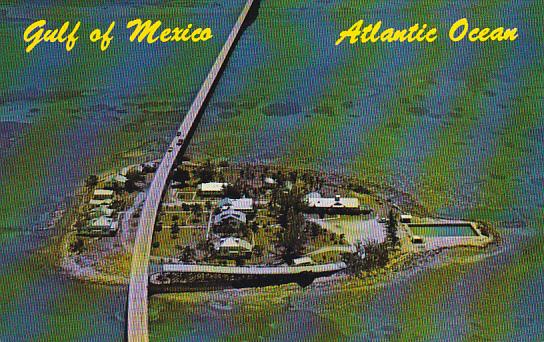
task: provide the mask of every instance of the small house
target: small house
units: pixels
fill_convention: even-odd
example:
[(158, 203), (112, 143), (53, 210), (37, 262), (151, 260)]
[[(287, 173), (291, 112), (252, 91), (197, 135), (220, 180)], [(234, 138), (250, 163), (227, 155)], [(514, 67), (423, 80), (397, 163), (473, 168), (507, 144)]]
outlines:
[(214, 245), (215, 250), (219, 256), (228, 257), (250, 257), (251, 255), (253, 246), (249, 242), (239, 238), (235, 237), (220, 238)]
[(114, 192), (113, 190), (101, 189), (96, 189), (93, 194), (93, 196), (89, 203), (90, 204), (96, 206), (106, 205), (110, 205), (113, 201)]
[(113, 218), (105, 216), (102, 216), (91, 220), (88, 225), (83, 227), (78, 230), (78, 234), (82, 235), (93, 236), (113, 236), (117, 231), (117, 226), (118, 228), (117, 222), (113, 220)]
[(408, 214), (401, 214), (400, 217), (400, 222), (403, 223), (411, 223), (413, 218), (412, 215)]
[(209, 183), (205, 183), (199, 184), (197, 188), (200, 195), (207, 196), (219, 196), (223, 194), (223, 189), (229, 185), (228, 183), (211, 182)]
[(218, 204), (218, 206), (222, 212), (231, 209), (237, 211), (246, 212), (244, 213), (252, 212), (254, 208), (254, 203), (253, 199), (249, 198), (242, 198), (238, 199), (224, 198)]

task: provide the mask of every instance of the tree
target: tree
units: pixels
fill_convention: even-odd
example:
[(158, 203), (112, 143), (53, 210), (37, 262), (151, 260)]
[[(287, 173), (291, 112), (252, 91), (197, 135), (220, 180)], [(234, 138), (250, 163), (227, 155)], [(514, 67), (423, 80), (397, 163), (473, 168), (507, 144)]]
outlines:
[(386, 243), (378, 243), (374, 241), (369, 241), (364, 244), (360, 242), (356, 245), (356, 251), (352, 253), (343, 253), (343, 261), (347, 264), (347, 269), (351, 274), (358, 275), (362, 272), (385, 266), (389, 260), (388, 248)]
[(171, 231), (172, 235), (178, 234), (180, 231), (180, 230), (179, 226), (177, 222), (174, 222), (171, 228)]
[(257, 232), (259, 228), (259, 224), (255, 221), (254, 221), (251, 226), (251, 230), (255, 233), (257, 233)]
[(183, 167), (178, 166), (174, 171), (172, 176), (172, 180), (176, 182), (178, 182), (182, 184), (182, 186), (185, 186), (187, 181), (191, 179), (190, 173), (189, 171), (182, 168)]
[(191, 212), (196, 216), (197, 216), (202, 213), (202, 208), (200, 204), (193, 204), (191, 208)]
[(282, 227), (286, 227), (288, 214), (291, 210), (295, 213), (301, 213), (305, 210), (306, 205), (304, 201), (302, 192), (297, 189), (293, 188), (290, 192), (281, 192), (277, 193), (277, 205), (279, 206), (278, 213), (278, 222)]
[(390, 209), (388, 217), (387, 231), (386, 231), (388, 239), (390, 242), (392, 246), (394, 246), (398, 245), (399, 241), (398, 234), (398, 223), (397, 218), (393, 210), (391, 209)]
[(368, 241), (364, 246), (365, 255), (364, 264), (366, 269), (369, 270), (376, 268), (383, 267), (386, 265), (389, 260), (389, 256), (388, 247), (386, 243), (378, 243), (374, 241)]
[(86, 178), (85, 182), (85, 186), (89, 188), (96, 186), (98, 183), (98, 177), (95, 175), (90, 175)]
[(85, 250), (85, 244), (83, 240), (79, 238), (78, 238), (70, 244), (70, 251), (73, 253), (79, 254)]
[(199, 178), (201, 182), (206, 183), (206, 182), (210, 182), (214, 179), (215, 175), (216, 174), (215, 169), (209, 160), (197, 171), (197, 173)]
[(142, 182), (145, 180), (144, 174), (142, 172), (135, 170), (131, 170), (127, 172), (126, 176), (127, 180), (125, 184), (125, 189), (127, 192), (131, 192), (139, 190), (139, 186), (138, 188), (135, 183)]
[(196, 253), (195, 249), (188, 245), (183, 248), (180, 257), (179, 255), (179, 259), (183, 262), (190, 262), (194, 261), (196, 257)]
[(241, 191), (239, 186), (236, 186), (229, 184), (223, 188), (223, 195), (224, 197), (233, 198), (240, 198), (242, 195)]
[(322, 227), (318, 224), (314, 222), (307, 222), (307, 229), (312, 236), (315, 237), (319, 236), (320, 235), (322, 231)]
[(283, 231), (281, 232), (279, 244), (282, 257), (286, 262), (291, 263), (293, 259), (300, 257), (303, 253), (307, 240), (305, 219), (301, 213), (297, 213), (294, 209), (290, 209), (286, 217), (286, 222)]

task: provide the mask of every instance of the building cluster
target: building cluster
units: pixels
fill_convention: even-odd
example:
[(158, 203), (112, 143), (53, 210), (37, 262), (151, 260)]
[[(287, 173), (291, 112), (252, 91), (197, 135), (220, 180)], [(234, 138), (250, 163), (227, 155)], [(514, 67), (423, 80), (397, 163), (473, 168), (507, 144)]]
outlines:
[(117, 234), (118, 228), (118, 214), (114, 206), (116, 192), (120, 190), (127, 190), (129, 183), (133, 184), (140, 188), (145, 186), (145, 181), (131, 182), (132, 175), (137, 175), (143, 179), (143, 175), (154, 172), (159, 164), (155, 162), (149, 162), (143, 164), (125, 167), (120, 171), (101, 180), (98, 188), (95, 189), (88, 204), (90, 209), (87, 212), (88, 219), (84, 224), (77, 227), (78, 235), (96, 237), (113, 236)]
[(253, 250), (253, 244), (243, 238), (244, 225), (247, 228), (248, 221), (248, 217), (254, 213), (254, 201), (250, 198), (240, 198), (236, 199), (224, 198), (218, 202), (215, 214), (211, 218), (208, 229), (213, 233), (214, 238), (212, 239), (215, 251), (218, 256), (229, 258), (250, 257)]
[(90, 211), (90, 219), (82, 226), (78, 228), (78, 234), (88, 236), (112, 236), (116, 234), (118, 229), (118, 221), (114, 219), (116, 212), (112, 207), (115, 194), (113, 190), (107, 189), (95, 189), (89, 204), (92, 208)]
[[(229, 258), (250, 257), (254, 247), (252, 242), (247, 241), (243, 233), (249, 225), (250, 219), (255, 212), (255, 201), (251, 198), (231, 198), (225, 197), (217, 202), (217, 206), (208, 223), (208, 237), (213, 243), (214, 249), (218, 256)], [(318, 192), (308, 194), (305, 198), (306, 208), (306, 213), (332, 214), (345, 215), (359, 215), (362, 211), (359, 199), (355, 198), (343, 197), (339, 195), (330, 198), (322, 197)], [(230, 184), (226, 183), (203, 183), (198, 186), (198, 191), (201, 196), (214, 197), (218, 197), (222, 195), (224, 190)], [(267, 183), (271, 185), (275, 183), (273, 179), (269, 179)]]

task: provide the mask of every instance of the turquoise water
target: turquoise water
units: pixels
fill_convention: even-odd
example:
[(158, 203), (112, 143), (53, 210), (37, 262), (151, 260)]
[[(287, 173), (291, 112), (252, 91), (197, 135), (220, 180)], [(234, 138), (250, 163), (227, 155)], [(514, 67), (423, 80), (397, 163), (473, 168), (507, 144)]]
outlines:
[(456, 224), (454, 225), (411, 225), (409, 226), (413, 234), (415, 235), (431, 237), (452, 237), (469, 236), (473, 236), (477, 235), (470, 225)]

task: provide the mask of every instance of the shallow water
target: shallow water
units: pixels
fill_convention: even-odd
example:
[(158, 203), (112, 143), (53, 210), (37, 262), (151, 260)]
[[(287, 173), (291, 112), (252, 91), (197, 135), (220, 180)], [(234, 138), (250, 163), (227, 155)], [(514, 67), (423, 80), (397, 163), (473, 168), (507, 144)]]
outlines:
[[(224, 337), (282, 339), (316, 338), (375, 339), (537, 339), (543, 335), (542, 308), (535, 299), (543, 296), (542, 248), (544, 153), (540, 145), (544, 125), (542, 106), (542, 81), (535, 76), (541, 68), (542, 45), (535, 39), (540, 32), (532, 18), (542, 17), (537, 2), (464, 0), (454, 7), (450, 2), (379, 1), (362, 5), (360, 1), (268, 1), (264, 1), (258, 21), (247, 30), (233, 55), (189, 150), (196, 158), (227, 158), (240, 161), (263, 161), (352, 174), (389, 183), (411, 193), (445, 217), (491, 220), (502, 231), (506, 245), (497, 253), (475, 262), (423, 269), (374, 290), (332, 293), (293, 289), (292, 303), (259, 302), (243, 307), (233, 305), (236, 294), (220, 294), (221, 311), (206, 303), (183, 305), (152, 298), (152, 308), (159, 308), (159, 319), (150, 323), (153, 337), (194, 340)], [(0, 150), (0, 207), (0, 262), (2, 293), (0, 297), (0, 340), (51, 339), (122, 340), (126, 289), (122, 287), (95, 286), (68, 279), (57, 271), (52, 260), (43, 257), (56, 231), (37, 231), (49, 217), (45, 214), (55, 209), (89, 174), (158, 156), (192, 99), (236, 17), (242, 1), (228, 1), (228, 5), (187, 7), (187, 2), (174, 2), (171, 10), (162, 9), (153, 2), (130, 2), (130, 8), (92, 3), (72, 11), (58, 5), (60, 17), (75, 13), (94, 23), (143, 13), (152, 17), (169, 17), (172, 23), (191, 21), (213, 25), (218, 39), (203, 47), (128, 45), (118, 41), (109, 54), (97, 53), (93, 47), (82, 45), (70, 55), (55, 47), (43, 46), (32, 55), (22, 54), (22, 42), (16, 34), (34, 17), (48, 13), (44, 3), (3, 5), (8, 17), (0, 17), (0, 30), (7, 38), (0, 46), (7, 72), (1, 76), (0, 121), (25, 122), (13, 144)], [(331, 47), (338, 31), (356, 18), (381, 19), (397, 26), (425, 18), (445, 27), (461, 15), (470, 14), (475, 22), (517, 24), (524, 34), (516, 46), (439, 44), (436, 49), (417, 45), (335, 48)], [(415, 96), (415, 103), (405, 103), (407, 95)]]

